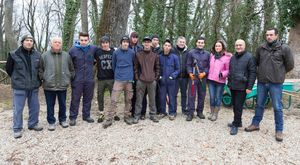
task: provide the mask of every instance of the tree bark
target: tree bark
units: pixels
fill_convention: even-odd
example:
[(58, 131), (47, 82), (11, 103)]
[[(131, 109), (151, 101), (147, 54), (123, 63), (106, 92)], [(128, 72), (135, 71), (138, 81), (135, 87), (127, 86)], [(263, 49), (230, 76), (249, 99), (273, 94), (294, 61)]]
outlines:
[(81, 12), (80, 11), (81, 17), (81, 22), (82, 32), (86, 32), (87, 34), (88, 30), (88, 0), (81, 0), (80, 10)]
[(289, 32), (289, 39), (288, 44), (290, 47), (293, 53), (295, 62), (295, 68), (286, 76), (289, 78), (295, 78), (299, 79), (300, 77), (300, 49), (299, 45), (300, 41), (300, 22), (299, 20), (295, 27), (291, 28)]
[(13, 8), (14, 0), (5, 0), (5, 4), (4, 2), (5, 8), (4, 24), (5, 38), (5, 48), (6, 46), (5, 50), (6, 52), (16, 48), (17, 46), (17, 44), (14, 33), (13, 32)]
[(4, 0), (1, 0), (0, 3), (0, 60), (5, 60), (6, 58), (4, 51), (4, 43), (3, 39), (4, 41), (3, 32), (3, 25), (4, 11), (3, 12), (4, 8)]

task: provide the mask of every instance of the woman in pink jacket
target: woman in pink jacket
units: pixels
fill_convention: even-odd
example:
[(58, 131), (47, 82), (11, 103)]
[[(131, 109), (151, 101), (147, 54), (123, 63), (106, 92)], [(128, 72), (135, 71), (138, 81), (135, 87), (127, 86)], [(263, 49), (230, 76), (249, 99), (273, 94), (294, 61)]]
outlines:
[(208, 77), (208, 83), (210, 98), (210, 105), (211, 113), (209, 117), (207, 118), (212, 121), (218, 120), (217, 119), (221, 104), (224, 86), (226, 82), (226, 79), (228, 75), (229, 71), (229, 65), (232, 54), (226, 51), (226, 48), (224, 42), (220, 40), (219, 40), (214, 43), (214, 44), (211, 51), (210, 64), (209, 72)]

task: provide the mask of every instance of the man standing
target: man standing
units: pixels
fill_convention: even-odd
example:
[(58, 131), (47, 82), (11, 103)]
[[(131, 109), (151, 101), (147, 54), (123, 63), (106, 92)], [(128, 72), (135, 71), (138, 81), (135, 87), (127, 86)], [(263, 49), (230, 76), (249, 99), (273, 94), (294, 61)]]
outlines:
[(38, 97), (39, 87), (41, 83), (38, 77), (38, 70), (40, 58), (40, 53), (34, 49), (34, 38), (30, 35), (24, 35), (21, 40), (21, 46), (17, 49), (9, 53), (6, 65), (6, 70), (7, 74), (11, 77), (11, 81), (13, 90), (13, 124), (14, 138), (18, 138), (22, 137), (23, 123), (23, 111), (25, 104), (26, 98), (27, 100), (29, 110), (28, 127), (29, 130), (41, 131), (43, 128), (38, 124), (39, 120), (38, 120), (40, 108), (39, 101)]
[(280, 142), (283, 140), (283, 123), (282, 100), (282, 95), (283, 81), (284, 83), (286, 73), (290, 71), (294, 68), (294, 59), (290, 49), (287, 45), (278, 40), (278, 30), (275, 28), (271, 28), (266, 30), (266, 43), (257, 48), (256, 53), (256, 62), (258, 67), (257, 76), (258, 80), (257, 87), (257, 103), (255, 111), (255, 116), (253, 117), (251, 125), (244, 129), (246, 132), (250, 132), (255, 131), (260, 129), (259, 126), (260, 123), (263, 118), (264, 108), (264, 104), (269, 94), (272, 101), (272, 105), (274, 110), (275, 115), (275, 139)]
[(235, 42), (235, 48), (236, 52), (235, 55), (231, 58), (229, 67), (228, 86), (230, 88), (232, 99), (234, 118), (233, 122), (228, 124), (229, 127), (231, 127), (230, 134), (235, 136), (238, 132), (238, 127), (242, 127), (242, 118), (243, 106), (246, 99), (246, 95), (252, 91), (252, 88), (255, 82), (256, 76), (256, 66), (255, 61), (251, 53), (247, 52), (245, 49), (245, 41), (240, 39)]
[(56, 121), (54, 113), (55, 113), (54, 109), (55, 105), (56, 97), (58, 98), (59, 108), (59, 114), (58, 116), (60, 125), (64, 128), (68, 127), (66, 120), (66, 97), (67, 89), (71, 81), (75, 76), (74, 67), (71, 58), (68, 53), (62, 50), (62, 39), (59, 37), (54, 37), (51, 41), (51, 49), (44, 53), (41, 58), (40, 62), (39, 75), (43, 83), (44, 92), (46, 100), (47, 106), (47, 120), (49, 124), (48, 131), (55, 131), (55, 123)]
[(175, 54), (178, 56), (180, 65), (180, 73), (177, 79), (176, 87), (176, 91), (175, 108), (177, 111), (177, 95), (180, 88), (181, 100), (181, 106), (182, 112), (184, 115), (188, 114), (186, 105), (187, 103), (187, 96), (188, 78), (187, 69), (186, 65), (187, 59), (188, 49), (186, 45), (186, 41), (185, 37), (181, 36), (177, 39), (176, 47), (174, 49)]
[(159, 76), (159, 58), (156, 53), (152, 52), (151, 47), (151, 38), (147, 36), (143, 39), (143, 47), (144, 47), (143, 51), (138, 52), (135, 58), (134, 67), (135, 78), (137, 81), (136, 90), (136, 94), (137, 98), (135, 107), (134, 124), (138, 123), (139, 120), (141, 115), (142, 105), (143, 98), (146, 90), (148, 91), (149, 102), (150, 114), (150, 118), (153, 122), (157, 122), (159, 121), (156, 114), (155, 96), (156, 90), (156, 80), (158, 80)]
[(133, 50), (128, 48), (129, 44), (129, 37), (124, 35), (121, 39), (120, 44), (121, 42), (121, 47), (116, 50), (113, 54), (112, 64), (112, 68), (114, 72), (114, 83), (111, 98), (111, 107), (107, 112), (105, 117), (105, 121), (103, 124), (103, 128), (106, 128), (112, 125), (113, 119), (116, 113), (117, 109), (117, 103), (119, 94), (124, 91), (125, 99), (124, 118), (125, 124), (126, 122), (129, 126), (133, 123), (133, 119), (132, 119), (130, 110), (131, 108), (131, 101), (133, 94), (132, 84), (133, 80), (133, 75), (134, 77), (133, 70), (134, 70), (133, 65), (135, 54)]
[[(203, 114), (204, 104), (206, 93), (206, 79), (209, 70), (210, 56), (209, 52), (205, 50), (204, 51), (205, 42), (205, 38), (201, 37), (197, 39), (196, 44), (196, 48), (193, 49), (188, 53), (187, 58), (188, 56), (186, 67), (187, 65), (187, 70), (190, 78), (189, 82), (188, 101), (188, 114), (186, 120), (188, 121), (192, 121), (195, 110), (195, 104), (196, 92), (198, 96), (197, 105), (197, 116), (201, 119), (203, 119)], [(196, 74), (197, 78), (194, 78)]]
[[(102, 36), (100, 40), (100, 47), (96, 52), (95, 57), (97, 64), (97, 68), (98, 88), (97, 92), (98, 98), (97, 96), (98, 102), (98, 108), (100, 112), (99, 118), (98, 119), (98, 123), (99, 123), (103, 122), (104, 118), (104, 95), (106, 88), (109, 92), (111, 97), (111, 95), (114, 82), (114, 75), (112, 65), (112, 58), (114, 50), (114, 48), (110, 46), (110, 40), (108, 36)], [(114, 116), (115, 120), (119, 120), (118, 116)]]
[(82, 116), (83, 120), (89, 123), (93, 123), (94, 121), (90, 115), (91, 106), (91, 102), (93, 98), (94, 88), (93, 69), (94, 57), (97, 47), (89, 44), (89, 34), (81, 32), (79, 35), (79, 41), (80, 45), (76, 45), (70, 49), (69, 54), (71, 57), (74, 65), (75, 71), (75, 77), (71, 84), (72, 86), (72, 93), (70, 109), (70, 126), (76, 126), (76, 121), (78, 114), (80, 101), (82, 95), (83, 97), (82, 112)]

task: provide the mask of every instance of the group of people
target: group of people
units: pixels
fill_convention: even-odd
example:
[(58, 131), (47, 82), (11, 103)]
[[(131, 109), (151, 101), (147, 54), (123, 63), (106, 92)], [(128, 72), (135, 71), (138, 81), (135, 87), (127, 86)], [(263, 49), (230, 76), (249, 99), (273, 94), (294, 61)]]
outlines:
[[(265, 101), (270, 94), (275, 115), (275, 137), (277, 141), (282, 141), (283, 137), (282, 87), (286, 73), (293, 69), (294, 65), (293, 56), (289, 47), (278, 39), (278, 31), (275, 27), (266, 31), (266, 42), (257, 48), (255, 57), (247, 51), (245, 41), (241, 39), (235, 40), (235, 54), (227, 53), (225, 43), (221, 40), (217, 40), (213, 45), (210, 52), (205, 50), (205, 38), (201, 37), (197, 38), (194, 49), (188, 50), (185, 37), (179, 36), (175, 46), (168, 37), (162, 43), (162, 49), (159, 45), (159, 35), (145, 36), (142, 40), (142, 45), (138, 43), (139, 38), (137, 32), (132, 32), (130, 36), (123, 36), (120, 40), (120, 46), (116, 49), (110, 46), (110, 39), (107, 35), (100, 37), (100, 47), (91, 45), (89, 35), (81, 32), (79, 36), (79, 44), (74, 45), (68, 52), (62, 51), (62, 38), (56, 37), (51, 39), (51, 49), (41, 54), (34, 49), (34, 40), (32, 36), (28, 35), (23, 36), (21, 40), (21, 47), (9, 53), (6, 66), (6, 70), (12, 80), (13, 96), (13, 122), (14, 138), (22, 138), (23, 120), (23, 109), (27, 98), (29, 110), (28, 129), (38, 131), (43, 129), (38, 120), (39, 112), (39, 106), (38, 91), (41, 84), (43, 86), (47, 105), (47, 112), (48, 130), (55, 131), (56, 121), (54, 108), (56, 99), (58, 97), (59, 108), (58, 117), (59, 123), (62, 127), (75, 126), (78, 115), (80, 102), (82, 97), (82, 120), (92, 124), (94, 120), (91, 116), (91, 105), (93, 97), (95, 84), (94, 77), (94, 64), (97, 69), (97, 97), (99, 112), (98, 123), (103, 122), (103, 128), (107, 128), (112, 125), (114, 120), (120, 120), (117, 114), (119, 94), (124, 93), (125, 102), (124, 113), (124, 121), (129, 125), (138, 123), (146, 118), (147, 103), (149, 106), (150, 121), (157, 122), (161, 119), (168, 116), (169, 120), (175, 120), (177, 113), (177, 96), (180, 89), (182, 114), (186, 115), (186, 121), (192, 121), (195, 113), (201, 119), (205, 119), (204, 107), (207, 85), (209, 90), (210, 102), (210, 111), (209, 120), (216, 122), (221, 106), (223, 92), (226, 82), (231, 92), (234, 116), (233, 122), (228, 124), (231, 135), (237, 135), (238, 127), (242, 127), (242, 113), (246, 95), (250, 93), (257, 77), (258, 95), (256, 110), (251, 125), (244, 129), (248, 132), (258, 130), (263, 116)], [(70, 107), (69, 122), (67, 122), (66, 109), (66, 97), (69, 84), (72, 90)], [(110, 94), (110, 106), (104, 108), (104, 94), (107, 89)]]

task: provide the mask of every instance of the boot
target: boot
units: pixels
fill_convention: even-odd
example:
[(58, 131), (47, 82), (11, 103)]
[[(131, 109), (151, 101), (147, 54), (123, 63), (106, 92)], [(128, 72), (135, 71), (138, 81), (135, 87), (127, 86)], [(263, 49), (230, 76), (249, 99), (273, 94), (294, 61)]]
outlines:
[(211, 113), (210, 114), (208, 118), (210, 121), (214, 115), (214, 111), (215, 107), (214, 106), (210, 106)]
[(218, 112), (219, 114), (220, 107), (215, 107), (213, 115), (211, 119), (211, 121), (216, 121), (218, 117)]

